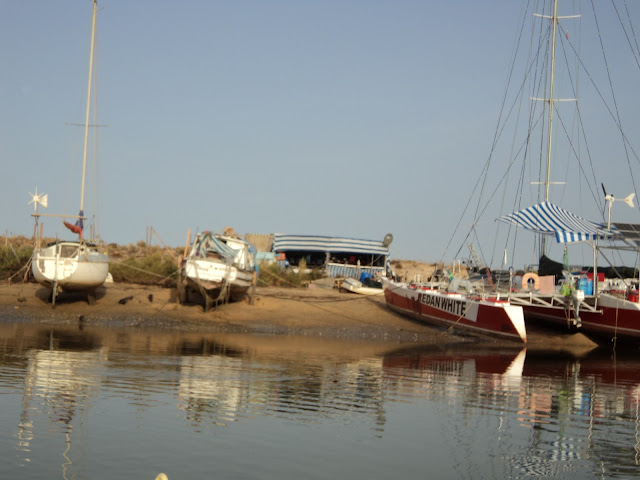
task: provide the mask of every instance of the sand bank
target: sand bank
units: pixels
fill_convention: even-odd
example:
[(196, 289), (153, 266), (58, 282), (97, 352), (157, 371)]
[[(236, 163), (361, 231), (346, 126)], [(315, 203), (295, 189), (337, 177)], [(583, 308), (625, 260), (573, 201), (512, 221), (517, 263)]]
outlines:
[[(253, 306), (246, 302), (227, 304), (205, 314), (201, 303), (177, 304), (175, 289), (129, 284), (111, 284), (98, 290), (97, 305), (89, 306), (82, 296), (71, 294), (60, 294), (55, 309), (47, 302), (48, 290), (34, 283), (0, 285), (0, 321), (20, 321), (63, 326), (137, 327), (159, 331), (204, 332), (249, 335), (308, 338), (338, 341), (378, 343), (396, 347), (420, 344), (437, 344), (478, 343), (478, 339), (459, 336), (406, 318), (388, 310), (382, 296), (364, 296), (323, 288), (305, 288), (298, 289), (271, 287), (258, 288)], [(528, 349), (549, 350), (565, 350), (579, 356), (597, 346), (582, 334), (563, 334), (530, 328)], [(506, 345), (490, 339), (482, 339), (483, 346), (502, 347)]]

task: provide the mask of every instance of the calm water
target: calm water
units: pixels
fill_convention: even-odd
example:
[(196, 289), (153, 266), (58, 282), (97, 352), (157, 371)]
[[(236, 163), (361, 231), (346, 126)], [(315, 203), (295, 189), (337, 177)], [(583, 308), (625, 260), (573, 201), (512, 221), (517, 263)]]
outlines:
[(62, 329), (3, 323), (0, 328), (0, 479), (152, 479), (162, 470), (172, 479), (275, 479), (504, 478), (628, 478), (640, 474), (640, 361), (618, 354), (591, 352), (578, 359), (568, 354), (546, 354), (517, 351), (439, 351), (433, 348), (388, 352), (376, 345), (345, 344), (327, 340), (147, 332), (131, 330)]

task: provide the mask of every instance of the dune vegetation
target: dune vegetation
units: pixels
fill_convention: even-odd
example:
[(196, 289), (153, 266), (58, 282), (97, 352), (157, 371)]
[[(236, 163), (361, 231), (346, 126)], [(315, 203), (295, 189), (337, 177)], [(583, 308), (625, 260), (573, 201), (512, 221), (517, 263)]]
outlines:
[[(114, 282), (176, 287), (179, 261), (184, 252), (184, 247), (171, 248), (147, 245), (143, 240), (135, 244), (119, 245), (114, 243), (103, 245), (110, 261), (109, 269)], [(2, 237), (0, 239), (0, 280), (8, 280), (13, 283), (30, 280), (30, 261), (34, 248), (34, 240), (23, 236)], [(298, 274), (291, 270), (283, 271), (275, 264), (263, 263), (259, 265), (259, 275), (258, 286), (272, 286), (295, 287), (304, 286), (311, 281), (322, 277), (322, 272), (318, 270)], [(56, 240), (52, 238), (44, 238), (41, 243), (45, 245)]]
[[(110, 259), (109, 269), (114, 282), (175, 287), (177, 280), (179, 260), (184, 253), (184, 246), (174, 248), (147, 244), (143, 241), (128, 245), (104, 244), (104, 248)], [(0, 236), (0, 281), (6, 280), (13, 282), (28, 281), (30, 277), (30, 261), (34, 247), (33, 239), (22, 236)], [(292, 269), (284, 270), (274, 263), (260, 263), (259, 268), (258, 286), (303, 287), (325, 275), (322, 269), (307, 269), (305, 265), (300, 265), (296, 272)], [(426, 280), (436, 268), (435, 264), (403, 260), (391, 260), (391, 267), (394, 272), (409, 280), (418, 278)], [(55, 238), (46, 238), (41, 241), (43, 245), (53, 242)]]

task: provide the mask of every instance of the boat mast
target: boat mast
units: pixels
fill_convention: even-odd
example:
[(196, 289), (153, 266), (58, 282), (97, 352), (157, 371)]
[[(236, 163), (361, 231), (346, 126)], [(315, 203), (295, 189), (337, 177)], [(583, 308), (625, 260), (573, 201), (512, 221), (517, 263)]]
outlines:
[(80, 215), (83, 216), (84, 208), (85, 181), (86, 173), (86, 165), (88, 141), (89, 124), (90, 114), (90, 105), (92, 81), (92, 72), (94, 51), (95, 39), (96, 13), (97, 11), (97, 0), (93, 0), (92, 26), (91, 41), (90, 54), (89, 71), (86, 108), (85, 126), (82, 173), (81, 193), (80, 206)]
[(554, 0), (554, 11), (551, 19), (553, 23), (552, 32), (551, 68), (550, 79), (550, 95), (548, 101), (549, 106), (548, 123), (547, 161), (546, 166), (545, 190), (544, 201), (549, 202), (549, 190), (550, 180), (551, 160), (553, 115), (554, 101), (555, 60), (556, 36), (558, 16), (557, 15), (557, 0)]
[[(555, 62), (556, 46), (557, 28), (559, 19), (577, 18), (581, 15), (558, 16), (557, 12), (558, 8), (558, 0), (554, 0), (553, 8), (553, 12), (552, 16), (533, 14), (543, 18), (549, 18), (552, 22), (552, 40), (550, 74), (550, 81), (549, 98), (545, 99), (536, 98), (533, 100), (545, 100), (548, 104), (548, 128), (547, 149), (546, 168), (545, 181), (541, 182), (544, 186), (544, 201), (549, 202), (549, 188), (551, 184), (562, 183), (565, 182), (553, 182), (550, 180), (551, 172), (551, 164), (553, 129), (553, 117), (554, 105), (556, 101), (575, 101), (575, 99), (560, 99), (556, 100), (554, 97), (555, 83)], [(541, 238), (541, 255), (544, 255), (546, 250), (546, 239), (544, 235)]]
[[(557, 0), (554, 0), (553, 14), (550, 18), (552, 22), (552, 37), (551, 60), (550, 83), (550, 88), (548, 102), (548, 131), (547, 148), (546, 171), (544, 186), (544, 201), (549, 202), (549, 193), (551, 165), (552, 142), (553, 122), (554, 96), (555, 62), (556, 35), (558, 18), (557, 15)], [(541, 236), (541, 256), (546, 254), (546, 239), (544, 235)]]

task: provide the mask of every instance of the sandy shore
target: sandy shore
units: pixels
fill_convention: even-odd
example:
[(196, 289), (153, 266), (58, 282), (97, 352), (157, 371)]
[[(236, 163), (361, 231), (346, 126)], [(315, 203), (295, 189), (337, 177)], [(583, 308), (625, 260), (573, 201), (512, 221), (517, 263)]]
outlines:
[[(419, 344), (438, 344), (479, 343), (477, 339), (455, 335), (406, 318), (388, 310), (382, 296), (362, 296), (325, 288), (294, 289), (270, 287), (257, 289), (254, 305), (242, 302), (223, 305), (205, 314), (201, 303), (181, 305), (176, 302), (176, 290), (158, 287), (127, 284), (111, 284), (98, 290), (97, 304), (90, 307), (80, 295), (60, 294), (55, 309), (47, 302), (48, 290), (34, 283), (0, 285), (0, 321), (34, 322), (59, 326), (137, 327), (165, 332), (169, 330), (184, 332), (206, 332), (220, 334), (317, 339), (375, 344), (382, 344), (396, 348)], [(549, 331), (528, 329), (528, 349), (549, 350), (565, 350), (577, 356), (592, 350), (596, 345), (581, 334), (557, 334)], [(514, 345), (489, 339), (481, 339), (483, 346), (501, 347)]]

